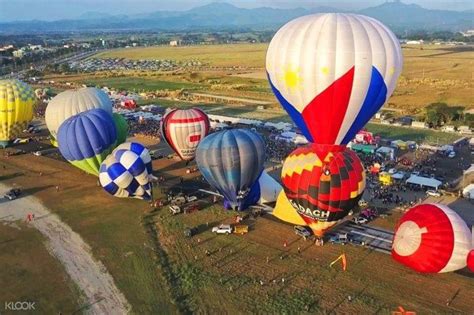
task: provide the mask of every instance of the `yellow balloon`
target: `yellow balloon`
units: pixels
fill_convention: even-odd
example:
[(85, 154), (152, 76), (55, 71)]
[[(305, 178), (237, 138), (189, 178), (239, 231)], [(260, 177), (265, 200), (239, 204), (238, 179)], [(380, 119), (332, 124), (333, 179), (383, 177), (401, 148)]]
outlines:
[(18, 80), (0, 80), (0, 147), (6, 147), (11, 139), (12, 140), (24, 130), (33, 117), (33, 109), (35, 102), (35, 95), (33, 90), (30, 86), (23, 82)]

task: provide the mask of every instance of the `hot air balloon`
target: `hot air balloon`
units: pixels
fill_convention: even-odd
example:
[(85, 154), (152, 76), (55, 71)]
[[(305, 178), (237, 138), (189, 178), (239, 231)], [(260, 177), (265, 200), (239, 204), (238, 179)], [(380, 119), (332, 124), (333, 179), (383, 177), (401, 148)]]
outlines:
[(55, 141), (59, 127), (66, 119), (72, 116), (91, 109), (100, 108), (104, 110), (112, 116), (112, 103), (106, 93), (99, 89), (90, 87), (91, 88), (84, 88), (73, 90), (67, 90), (57, 95), (49, 102), (45, 112), (45, 122), (53, 138), (52, 143), (56, 145)]
[(283, 165), (281, 176), (284, 190), (289, 201), (297, 211), (306, 224), (311, 227), (316, 235), (322, 236), (326, 230), (333, 226), (340, 220), (346, 216), (350, 210), (356, 206), (365, 188), (365, 173), (362, 165), (355, 152), (340, 146), (336, 146), (328, 152), (324, 146), (320, 153), (318, 143), (296, 149), (288, 156)]
[(33, 90), (26, 84), (18, 80), (0, 80), (0, 147), (6, 147), (10, 141), (17, 137), (17, 135), (25, 129), (33, 117), (33, 109), (35, 102), (35, 95)]
[(125, 142), (127, 138), (129, 130), (129, 128), (128, 124), (126, 120), (122, 115), (117, 113), (113, 113), (113, 118), (117, 131), (117, 145), (119, 145)]
[(468, 266), (470, 270), (474, 272), (474, 264), (473, 257), (474, 253), (472, 236), (471, 232), (463, 219), (455, 212), (447, 206), (438, 204), (423, 204), (413, 207), (404, 214), (398, 223), (395, 233), (392, 248), (392, 257), (400, 263), (416, 271), (424, 273), (440, 273), (449, 272), (461, 269)]
[(148, 149), (138, 143), (128, 142), (120, 145), (112, 152), (102, 164), (100, 168), (99, 180), (105, 191), (114, 196), (122, 198), (133, 198), (149, 200), (152, 196), (152, 186), (150, 180), (153, 179), (152, 171), (151, 158)]
[(161, 123), (161, 133), (164, 140), (179, 156), (182, 160), (189, 161), (194, 159), (196, 150), (199, 143), (209, 132), (210, 124), (208, 116), (201, 110), (197, 108), (187, 109), (188, 110), (175, 109), (167, 112), (163, 117)]
[(99, 175), (99, 169), (101, 164), (114, 148), (117, 141), (117, 133), (115, 125), (111, 115), (102, 109), (94, 109), (80, 113), (69, 118), (60, 125), (58, 132), (58, 139), (59, 149), (64, 158), (72, 164), (88, 173), (95, 175)]
[(402, 55), (399, 42), (393, 33), (379, 21), (366, 16), (351, 14), (328, 13), (304, 16), (293, 20), (283, 26), (274, 36), (269, 45), (266, 58), (266, 68), (269, 82), (276, 97), (295, 123), (310, 142), (322, 144), (346, 144), (353, 139), (355, 135), (371, 118), (389, 98), (394, 89), (402, 68)]
[(251, 131), (243, 129), (232, 129), (211, 134), (202, 140), (196, 151), (196, 162), (203, 176), (212, 187), (225, 197), (224, 203), (225, 207), (238, 210), (243, 210), (249, 206), (257, 202), (260, 196), (258, 180), (263, 170), (265, 156), (263, 140), (259, 135)]

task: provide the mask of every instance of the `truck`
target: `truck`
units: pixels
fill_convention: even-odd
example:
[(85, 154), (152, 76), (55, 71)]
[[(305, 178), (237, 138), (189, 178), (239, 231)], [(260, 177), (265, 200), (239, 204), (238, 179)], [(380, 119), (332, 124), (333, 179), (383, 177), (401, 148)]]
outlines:
[(238, 224), (240, 225), (235, 225), (234, 228), (233, 232), (234, 234), (238, 234), (242, 235), (248, 233), (249, 229), (249, 227), (250, 226), (246, 225)]

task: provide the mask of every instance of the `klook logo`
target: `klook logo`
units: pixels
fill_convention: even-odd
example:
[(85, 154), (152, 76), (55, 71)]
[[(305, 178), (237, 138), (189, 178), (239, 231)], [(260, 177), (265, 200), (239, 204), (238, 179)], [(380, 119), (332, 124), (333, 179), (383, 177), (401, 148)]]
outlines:
[(35, 302), (25, 301), (18, 301), (14, 302), (5, 302), (5, 310), (14, 311), (22, 311), (35, 310)]

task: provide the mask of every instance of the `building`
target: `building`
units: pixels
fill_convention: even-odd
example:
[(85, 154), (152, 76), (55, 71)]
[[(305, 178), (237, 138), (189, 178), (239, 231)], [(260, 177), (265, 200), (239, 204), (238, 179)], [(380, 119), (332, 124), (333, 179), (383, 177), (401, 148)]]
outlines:
[(13, 56), (16, 58), (21, 58), (25, 56), (26, 54), (26, 52), (22, 49), (17, 50), (13, 51)]
[(407, 41), (406, 44), (409, 45), (420, 45), (424, 43), (424, 41), (422, 40), (410, 40), (412, 41)]
[(169, 45), (174, 47), (179, 46), (180, 42), (177, 40), (173, 40), (169, 42)]

